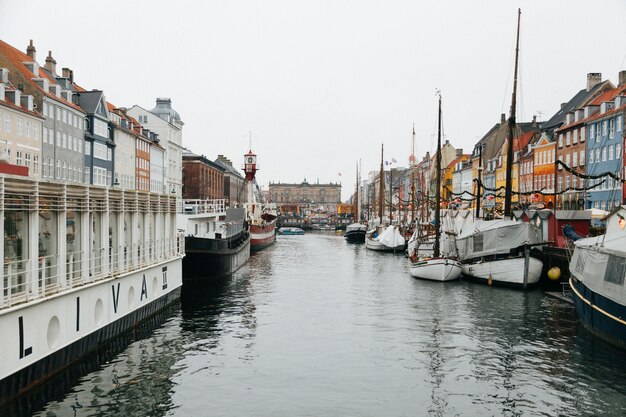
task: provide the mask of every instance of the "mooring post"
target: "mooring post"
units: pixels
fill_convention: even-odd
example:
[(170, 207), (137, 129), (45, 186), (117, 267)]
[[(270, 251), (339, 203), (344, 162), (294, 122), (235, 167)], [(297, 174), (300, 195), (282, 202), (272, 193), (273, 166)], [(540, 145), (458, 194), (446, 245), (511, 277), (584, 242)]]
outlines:
[(529, 267), (529, 263), (530, 251), (529, 247), (525, 244), (524, 251), (525, 260), (524, 265), (524, 269), (523, 288), (526, 289), (527, 287), (528, 279)]

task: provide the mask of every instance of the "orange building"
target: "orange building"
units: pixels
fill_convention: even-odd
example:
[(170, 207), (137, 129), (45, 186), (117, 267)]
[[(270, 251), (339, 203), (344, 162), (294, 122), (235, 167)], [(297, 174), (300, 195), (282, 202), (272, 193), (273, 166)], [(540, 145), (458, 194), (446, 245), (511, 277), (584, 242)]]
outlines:
[(548, 209), (554, 207), (554, 196), (549, 194), (554, 193), (555, 185), (555, 171), (556, 143), (544, 135), (537, 142), (533, 149), (533, 190), (541, 191), (545, 194), (536, 193), (530, 197), (530, 204), (544, 203)]

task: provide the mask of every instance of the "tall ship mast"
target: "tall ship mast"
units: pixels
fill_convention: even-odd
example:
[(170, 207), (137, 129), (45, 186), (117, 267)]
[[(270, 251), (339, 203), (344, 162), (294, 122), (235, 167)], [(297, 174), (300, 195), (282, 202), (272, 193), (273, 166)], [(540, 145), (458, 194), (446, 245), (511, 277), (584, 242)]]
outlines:
[(521, 9), (518, 9), (518, 15), (515, 58), (514, 79), (510, 116), (508, 123), (507, 152), (506, 178), (505, 189), (504, 218), (511, 218), (512, 178), (512, 170), (514, 153), (513, 150), (513, 142), (514, 130), (516, 122), (516, 97), (517, 87), (518, 67), (519, 45), (520, 20), (521, 18)]
[(383, 224), (384, 204), (384, 167), (383, 162), (384, 144), (381, 144), (381, 162), (380, 166), (379, 189), (379, 224)]
[(416, 278), (438, 281), (451, 281), (459, 278), (461, 274), (461, 263), (449, 254), (442, 254), (440, 250), (440, 237), (442, 230), (442, 225), (440, 224), (441, 186), (441, 126), (442, 112), (441, 108), (442, 102), (441, 94), (437, 90), (438, 100), (438, 129), (435, 174), (435, 183), (436, 189), (435, 196), (435, 240), (433, 250), (433, 256), (425, 258), (417, 256), (414, 250), (410, 255), (410, 275)]

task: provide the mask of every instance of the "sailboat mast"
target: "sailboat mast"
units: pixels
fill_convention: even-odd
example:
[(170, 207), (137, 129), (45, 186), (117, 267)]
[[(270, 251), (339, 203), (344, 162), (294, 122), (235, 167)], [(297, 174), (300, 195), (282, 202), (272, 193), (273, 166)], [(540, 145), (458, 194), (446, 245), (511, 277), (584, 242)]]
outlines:
[(479, 163), (477, 177), (478, 179), (477, 183), (476, 202), (476, 211), (475, 218), (478, 219), (480, 218), (481, 190), (481, 183), (482, 179), (481, 177), (483, 168), (482, 161), (482, 151), (484, 144), (480, 142), (479, 147)]
[(379, 213), (380, 225), (383, 221), (384, 205), (384, 173), (383, 160), (384, 144), (381, 144), (381, 163), (380, 168), (379, 191)]
[(438, 113), (438, 132), (436, 160), (436, 189), (435, 198), (436, 202), (434, 219), (435, 223), (435, 240), (433, 250), (433, 255), (435, 258), (440, 256), (440, 206), (441, 170), (441, 99), (441, 95), (438, 91), (439, 98)]
[(513, 141), (514, 127), (516, 123), (516, 95), (517, 87), (518, 67), (519, 45), (519, 38), (521, 14), (521, 9), (518, 9), (517, 35), (516, 40), (516, 51), (515, 58), (514, 81), (510, 117), (508, 123), (507, 154), (505, 193), (504, 216), (510, 219), (511, 215), (512, 178), (513, 153)]
[(411, 184), (410, 196), (411, 216), (411, 224), (415, 223), (415, 205), (416, 201), (415, 196), (415, 175), (414, 171), (415, 161), (415, 150), (414, 152), (415, 144), (415, 131), (413, 123), (412, 140), (412, 146), (410, 166)]
[(392, 168), (390, 165), (390, 184), (389, 189), (390, 187), (389, 194), (389, 199), (390, 197), (389, 206), (389, 214), (390, 224), (392, 224), (393, 216), (393, 175)]
[(358, 165), (358, 161), (356, 164), (356, 182), (354, 198), (353, 211), (353, 220), (355, 223), (359, 221), (358, 216), (358, 212), (359, 196), (358, 194), (359, 190), (359, 186)]

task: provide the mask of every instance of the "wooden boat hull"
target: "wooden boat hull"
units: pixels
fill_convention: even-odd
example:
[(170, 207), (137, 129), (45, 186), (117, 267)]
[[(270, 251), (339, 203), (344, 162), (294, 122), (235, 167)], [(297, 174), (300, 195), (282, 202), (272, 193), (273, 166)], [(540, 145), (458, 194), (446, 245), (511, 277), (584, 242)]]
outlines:
[[(481, 261), (470, 263), (462, 263), (462, 272), (464, 276), (482, 282), (488, 282), (490, 276), (493, 284), (518, 287), (522, 287), (524, 282), (524, 257), (517, 257), (495, 260), (485, 261)], [(536, 285), (539, 281), (543, 267), (543, 263), (537, 259), (530, 256), (529, 263), (527, 286)]]
[(411, 276), (415, 278), (437, 281), (443, 282), (455, 280), (459, 278), (462, 272), (461, 263), (457, 260), (445, 258), (433, 258), (429, 259), (419, 260), (411, 264), (410, 269)]

